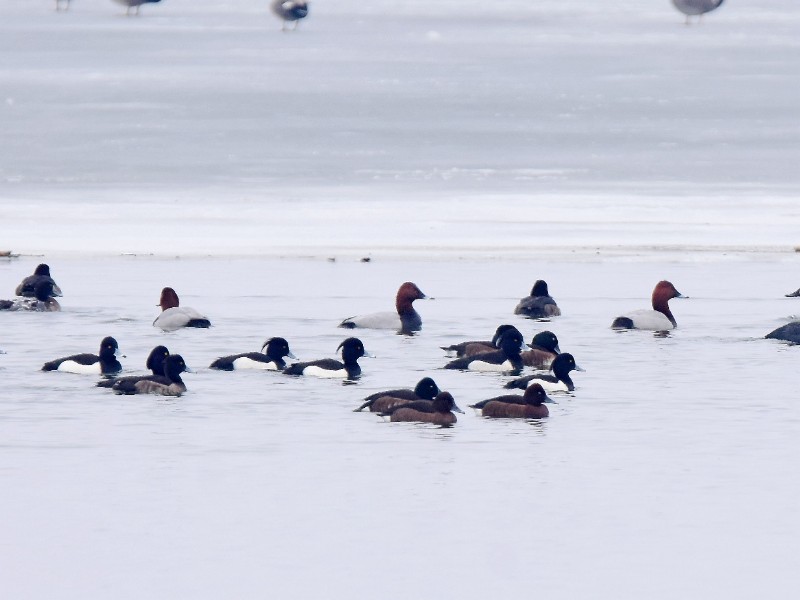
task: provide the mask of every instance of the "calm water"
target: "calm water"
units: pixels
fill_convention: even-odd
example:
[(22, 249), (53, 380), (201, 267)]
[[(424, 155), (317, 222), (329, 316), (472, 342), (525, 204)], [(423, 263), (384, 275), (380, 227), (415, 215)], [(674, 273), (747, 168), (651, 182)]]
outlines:
[[(197, 597), (285, 595), (292, 597), (406, 597), (413, 595), (528, 597), (532, 585), (546, 597), (780, 597), (800, 583), (793, 567), (797, 551), (796, 462), (800, 424), (795, 406), (798, 377), (796, 349), (760, 338), (800, 306), (781, 295), (797, 286), (795, 254), (668, 257), (657, 255), (548, 261), (380, 261), (111, 259), (50, 261), (64, 293), (62, 314), (2, 314), (0, 372), (5, 388), (0, 405), (4, 584), (8, 597)], [(350, 412), (366, 394), (431, 376), (463, 406), (499, 393), (503, 376), (443, 371), (440, 344), (487, 337), (500, 322), (514, 322), (527, 336), (550, 327), (587, 372), (575, 374), (576, 393), (559, 395), (547, 421), (487, 421), (467, 411), (452, 429), (384, 422), (374, 415)], [(413, 338), (366, 330), (360, 335), (375, 359), (361, 359), (365, 374), (359, 384), (289, 378), (275, 373), (216, 373), (205, 368), (217, 355), (258, 349), (266, 337), (284, 335), (301, 360), (330, 356), (347, 333), (335, 326), (345, 315), (389, 308), (398, 283), (410, 278), (436, 300), (417, 303), (425, 328)], [(74, 352), (94, 350), (105, 334), (118, 338), (127, 371), (140, 371), (149, 348), (163, 342), (198, 371), (185, 377), (190, 392), (180, 399), (117, 397), (93, 386), (92, 377), (38, 371), (43, 361)], [(609, 323), (622, 310), (647, 306), (652, 284), (667, 277), (690, 299), (672, 301), (680, 328), (664, 338), (645, 332), (612, 332)], [(174, 285), (184, 303), (209, 314), (214, 328), (165, 334), (151, 327), (161, 286)], [(545, 325), (515, 317), (511, 310), (538, 276), (546, 279), (565, 316)], [(9, 291), (38, 261), (0, 262), (0, 279)]]

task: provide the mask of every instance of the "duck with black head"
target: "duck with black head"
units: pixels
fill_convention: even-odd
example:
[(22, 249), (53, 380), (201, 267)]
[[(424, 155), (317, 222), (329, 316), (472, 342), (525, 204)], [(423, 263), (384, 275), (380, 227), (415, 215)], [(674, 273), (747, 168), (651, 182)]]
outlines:
[(651, 301), (653, 310), (642, 309), (629, 312), (615, 319), (611, 327), (615, 329), (636, 329), (656, 331), (668, 331), (677, 327), (677, 323), (671, 311), (668, 302), (673, 298), (684, 298), (671, 282), (663, 280), (657, 283), (653, 291)]
[(543, 280), (537, 280), (534, 284), (529, 296), (520, 300), (514, 310), (514, 314), (521, 315), (529, 318), (538, 319), (545, 319), (561, 315), (561, 312), (555, 301), (549, 294), (547, 283)]
[(204, 315), (190, 307), (180, 306), (179, 297), (173, 288), (169, 287), (162, 288), (159, 305), (162, 309), (162, 313), (154, 320), (153, 325), (165, 331), (174, 331), (183, 328), (207, 328), (211, 326), (210, 320)]
[(46, 312), (53, 312), (61, 310), (60, 304), (53, 296), (61, 294), (55, 291), (52, 280), (42, 279), (36, 283), (34, 298), (25, 297), (13, 300), (0, 300), (0, 310), (19, 311)]
[(481, 410), (482, 416), (498, 418), (525, 418), (534, 419), (549, 417), (549, 409), (545, 404), (555, 402), (547, 396), (543, 387), (539, 383), (534, 383), (527, 388), (523, 395), (511, 394), (494, 397), (469, 406), (474, 409)]
[(338, 346), (337, 351), (341, 349), (342, 361), (331, 359), (323, 359), (312, 361), (295, 363), (283, 370), (283, 374), (301, 376), (310, 376), (322, 378), (334, 378), (352, 380), (358, 379), (361, 374), (361, 368), (357, 360), (362, 357), (373, 357), (365, 349), (362, 341), (354, 337), (346, 339)]
[(555, 358), (560, 352), (558, 339), (555, 334), (549, 331), (543, 331), (536, 334), (529, 345), (530, 349), (521, 353), (522, 360), (525, 365), (537, 368), (549, 368)]
[(146, 368), (151, 371), (151, 375), (146, 375), (119, 377), (105, 379), (100, 381), (96, 385), (97, 387), (112, 388), (118, 381), (125, 380), (132, 383), (144, 379), (156, 377), (165, 377), (164, 366), (164, 362), (170, 354), (169, 350), (164, 345), (159, 345), (152, 349), (146, 360)]
[(389, 417), (391, 422), (418, 422), (429, 423), (441, 426), (450, 426), (457, 422), (457, 417), (452, 411), (462, 413), (464, 412), (457, 406), (453, 397), (449, 392), (441, 392), (431, 401), (421, 400), (412, 402), (394, 407), (380, 414), (385, 417)]
[(510, 381), (505, 384), (504, 388), (515, 388), (524, 389), (534, 384), (539, 384), (547, 391), (551, 392), (558, 391), (574, 391), (575, 388), (574, 383), (569, 375), (571, 371), (583, 371), (585, 370), (578, 366), (572, 354), (568, 353), (561, 353), (553, 361), (551, 366), (552, 374), (543, 373), (517, 378)]
[(274, 14), (282, 20), (282, 31), (287, 31), (287, 22), (294, 22), (293, 30), (296, 30), (300, 21), (308, 16), (309, 9), (307, 0), (273, 0), (271, 4), (271, 9)]
[(505, 372), (518, 373), (524, 366), (520, 355), (524, 345), (522, 335), (517, 329), (505, 331), (498, 342), (499, 349), (493, 351), (457, 359), (446, 364), (444, 368), (449, 369), (457, 369), (490, 372)]
[(462, 342), (441, 348), (449, 354), (460, 358), (493, 351), (498, 348), (497, 344), (499, 340), (506, 331), (519, 331), (515, 326), (508, 324), (503, 324), (498, 326), (491, 340), (481, 341), (470, 341)]
[(298, 359), (290, 350), (287, 340), (281, 337), (274, 337), (265, 341), (260, 352), (253, 352), (243, 353), (221, 357), (211, 363), (210, 368), (220, 370), (229, 371), (245, 369), (270, 370), (277, 371), (286, 368), (285, 358)]
[(15, 291), (15, 295), (27, 297), (35, 297), (37, 284), (44, 282), (51, 282), (54, 296), (62, 296), (62, 292), (60, 288), (51, 277), (50, 268), (48, 264), (42, 263), (37, 266), (33, 274), (24, 278)]
[(164, 376), (150, 376), (135, 380), (131, 378), (119, 378), (112, 387), (115, 393), (128, 395), (139, 394), (151, 394), (177, 397), (184, 393), (187, 389), (180, 375), (184, 372), (191, 372), (181, 355), (176, 354), (166, 357), (163, 364)]
[(396, 312), (381, 312), (346, 318), (340, 323), (338, 327), (349, 328), (389, 329), (405, 333), (412, 333), (422, 329), (422, 319), (412, 305), (415, 300), (428, 298), (413, 282), (405, 282), (400, 287), (396, 295)]
[(359, 412), (365, 408), (369, 408), (371, 412), (382, 412), (398, 404), (412, 401), (423, 400), (432, 400), (440, 391), (437, 385), (433, 379), (429, 377), (425, 377), (419, 381), (413, 389), (407, 388), (393, 389), (375, 393), (364, 398), (364, 402), (353, 412)]
[(123, 368), (115, 356), (118, 350), (118, 342), (111, 336), (104, 338), (101, 342), (98, 355), (86, 353), (68, 356), (45, 363), (41, 371), (58, 371), (79, 374), (104, 375), (117, 373)]

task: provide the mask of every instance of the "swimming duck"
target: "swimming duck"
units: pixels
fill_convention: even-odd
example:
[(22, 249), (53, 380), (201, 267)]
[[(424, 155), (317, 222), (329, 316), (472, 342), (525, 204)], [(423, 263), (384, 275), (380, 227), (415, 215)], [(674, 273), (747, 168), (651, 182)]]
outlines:
[[(162, 0), (114, 0), (118, 3), (126, 7), (126, 16), (130, 16), (132, 14), (139, 15), (140, 11), (140, 6), (147, 3), (156, 3)], [(135, 8), (135, 12), (131, 13), (131, 8)]]
[(199, 328), (207, 328), (211, 325), (209, 319), (192, 308), (188, 307), (181, 307), (177, 293), (170, 287), (166, 287), (162, 289), (159, 305), (162, 309), (162, 313), (154, 320), (153, 325), (160, 328), (165, 331), (174, 331), (178, 329), (186, 327)]
[(542, 386), (536, 382), (525, 389), (524, 395), (504, 395), (479, 402), (469, 406), (475, 409), (481, 410), (484, 417), (507, 418), (543, 418), (549, 416), (549, 411), (545, 403), (555, 403), (547, 395)]
[(25, 278), (17, 287), (15, 291), (16, 296), (35, 297), (37, 284), (43, 281), (48, 281), (52, 283), (53, 289), (52, 296), (62, 296), (62, 291), (56, 283), (51, 277), (49, 265), (42, 263), (37, 266), (33, 274)]
[(515, 326), (506, 324), (498, 326), (495, 333), (490, 341), (468, 341), (455, 344), (445, 347), (440, 347), (449, 354), (453, 354), (457, 357), (473, 356), (474, 355), (493, 351), (497, 349), (497, 343), (504, 333), (511, 330), (519, 331)]
[(370, 412), (384, 412), (396, 404), (419, 400), (432, 400), (440, 391), (437, 385), (433, 379), (429, 377), (425, 377), (418, 382), (414, 389), (406, 388), (389, 390), (372, 394), (365, 398), (363, 404), (353, 411), (358, 412), (369, 406)]
[(389, 416), (391, 422), (424, 422), (444, 426), (453, 425), (457, 420), (456, 416), (452, 411), (464, 413), (455, 403), (453, 396), (447, 392), (440, 392), (432, 401), (420, 400), (397, 406), (381, 413), (381, 416)]
[(673, 298), (683, 298), (682, 294), (678, 291), (671, 282), (663, 280), (659, 282), (655, 287), (652, 294), (652, 304), (653, 310), (642, 309), (633, 311), (616, 318), (613, 322), (611, 327), (617, 329), (638, 329), (658, 331), (667, 331), (677, 327), (676, 321), (669, 308), (668, 301)]
[(561, 312), (555, 301), (549, 294), (547, 283), (542, 280), (537, 280), (534, 284), (529, 296), (521, 299), (514, 310), (514, 314), (525, 316), (529, 318), (539, 319), (548, 318), (561, 315)]
[(381, 312), (347, 318), (340, 323), (338, 327), (349, 328), (393, 329), (404, 333), (408, 333), (421, 330), (422, 321), (420, 316), (413, 307), (413, 302), (418, 299), (425, 299), (426, 295), (413, 282), (405, 282), (399, 288), (396, 297), (396, 312)]
[(286, 362), (282, 359), (286, 357), (297, 360), (297, 358), (290, 350), (287, 340), (281, 337), (269, 338), (262, 346), (261, 352), (254, 352), (244, 353), (222, 357), (211, 363), (210, 368), (228, 371), (239, 369), (282, 370), (286, 367)]
[(168, 349), (164, 345), (159, 345), (152, 349), (146, 361), (146, 368), (151, 370), (152, 375), (129, 376), (104, 379), (95, 385), (98, 387), (112, 388), (118, 381), (125, 380), (132, 384), (139, 380), (165, 376), (164, 367), (164, 361), (170, 354)]
[(283, 374), (312, 376), (324, 378), (330, 378), (357, 379), (361, 374), (361, 368), (357, 361), (361, 357), (371, 357), (372, 355), (365, 351), (362, 341), (357, 338), (352, 337), (346, 339), (338, 346), (337, 351), (341, 349), (343, 363), (334, 359), (324, 359), (313, 361), (295, 363), (283, 370)]
[(118, 342), (111, 336), (104, 338), (101, 342), (98, 355), (90, 354), (79, 354), (57, 359), (44, 364), (41, 371), (59, 371), (80, 374), (113, 374), (119, 372), (122, 367), (115, 355), (118, 350)]
[(504, 332), (498, 343), (499, 349), (494, 351), (457, 359), (445, 365), (445, 369), (463, 369), (477, 371), (500, 372), (519, 372), (523, 366), (520, 354), (523, 346), (523, 339), (521, 333), (515, 329)]
[(38, 280), (35, 286), (35, 293), (33, 298), (24, 297), (19, 299), (11, 300), (0, 300), (0, 310), (19, 311), (32, 311), (39, 312), (60, 311), (61, 307), (53, 295), (60, 295), (54, 288), (54, 284), (52, 280), (48, 278)]
[(504, 387), (509, 389), (514, 388), (525, 389), (531, 384), (538, 384), (542, 386), (544, 390), (551, 392), (556, 391), (574, 391), (574, 384), (569, 374), (572, 370), (581, 371), (585, 371), (576, 364), (574, 357), (569, 353), (561, 353), (553, 361), (551, 367), (553, 374), (536, 374), (515, 379), (508, 382)]
[(765, 337), (768, 339), (774, 339), (786, 341), (796, 344), (800, 344), (800, 322), (795, 321), (782, 326), (769, 333)]
[(293, 29), (296, 30), (300, 20), (308, 16), (308, 2), (304, 0), (272, 0), (271, 7), (272, 12), (282, 20), (282, 30), (287, 31), (287, 22), (293, 21), (294, 25)]
[(695, 16), (702, 17), (703, 14), (710, 12), (716, 9), (722, 4), (724, 0), (672, 0), (675, 7), (681, 12), (686, 15), (686, 24), (689, 25), (691, 16)]
[(187, 390), (186, 386), (180, 377), (180, 373), (192, 371), (186, 365), (184, 360), (179, 354), (167, 356), (163, 362), (165, 376), (154, 375), (138, 379), (126, 377), (118, 379), (112, 387), (115, 393), (128, 395), (139, 394), (153, 394), (167, 396), (179, 396)]
[(536, 334), (529, 345), (531, 349), (521, 353), (521, 357), (524, 365), (539, 368), (549, 368), (552, 362), (560, 352), (557, 338), (554, 333), (546, 330)]
[(791, 293), (785, 294), (785, 297), (800, 297), (800, 289), (797, 290)]

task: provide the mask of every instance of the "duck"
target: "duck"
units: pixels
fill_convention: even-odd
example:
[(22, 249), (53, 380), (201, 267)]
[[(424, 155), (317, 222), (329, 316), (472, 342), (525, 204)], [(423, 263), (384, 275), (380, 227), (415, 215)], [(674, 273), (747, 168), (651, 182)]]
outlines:
[(765, 338), (770, 339), (774, 339), (786, 341), (796, 344), (800, 344), (800, 321), (795, 321), (782, 326), (774, 330), (766, 335)]
[(165, 331), (174, 331), (185, 327), (198, 328), (207, 328), (211, 326), (210, 320), (205, 316), (194, 309), (189, 307), (181, 307), (178, 295), (172, 287), (166, 287), (162, 289), (159, 305), (162, 309), (162, 313), (154, 320), (153, 325)]
[(13, 300), (0, 300), (0, 310), (17, 311), (52, 312), (61, 310), (60, 303), (52, 296), (61, 294), (55, 290), (55, 284), (50, 278), (43, 278), (38, 280), (35, 286), (35, 293), (33, 298), (25, 297)]
[(453, 411), (464, 414), (462, 410), (457, 406), (453, 396), (447, 391), (438, 393), (432, 401), (420, 400), (397, 406), (381, 413), (381, 416), (388, 417), (391, 422), (421, 422), (430, 423), (442, 426), (450, 426), (457, 422), (457, 418)]
[(88, 353), (73, 355), (51, 361), (44, 364), (41, 371), (58, 371), (79, 374), (89, 374), (100, 375), (113, 374), (121, 371), (122, 367), (116, 357), (118, 349), (118, 342), (111, 336), (102, 339), (98, 355)]
[(508, 324), (499, 325), (490, 341), (469, 341), (440, 347), (449, 354), (459, 357), (471, 356), (496, 350), (498, 341), (506, 331), (519, 331), (515, 326)]
[(281, 337), (274, 337), (265, 341), (261, 348), (261, 352), (251, 352), (221, 357), (211, 363), (210, 368), (227, 371), (239, 370), (239, 369), (282, 370), (286, 368), (285, 356), (292, 359), (298, 359), (290, 350), (287, 340)]
[(677, 323), (668, 305), (668, 301), (673, 298), (684, 298), (671, 282), (663, 280), (656, 284), (652, 294), (652, 310), (643, 309), (630, 312), (615, 319), (610, 327), (617, 329), (637, 329), (657, 331), (667, 331), (677, 327)]
[(32, 275), (25, 277), (15, 290), (15, 295), (27, 297), (35, 297), (36, 293), (36, 284), (45, 281), (52, 282), (53, 290), (52, 296), (62, 296), (62, 292), (60, 288), (52, 278), (50, 272), (50, 268), (48, 264), (42, 263), (37, 266)]
[(186, 386), (179, 375), (184, 372), (191, 372), (181, 355), (175, 354), (166, 357), (163, 362), (164, 368), (164, 376), (154, 375), (137, 379), (135, 378), (124, 377), (117, 380), (112, 387), (115, 393), (128, 395), (139, 394), (152, 394), (177, 397), (186, 392)]
[(416, 385), (414, 389), (406, 388), (388, 390), (372, 394), (364, 398), (364, 402), (358, 408), (354, 409), (354, 413), (361, 411), (365, 408), (369, 408), (371, 412), (384, 412), (396, 404), (420, 400), (432, 400), (440, 391), (437, 385), (433, 379), (429, 377), (424, 377)]
[(304, 0), (272, 0), (271, 7), (272, 12), (282, 20), (282, 31), (287, 31), (287, 22), (294, 22), (293, 30), (296, 30), (300, 20), (307, 17), (308, 13), (308, 2)]
[(547, 283), (543, 280), (537, 280), (534, 284), (529, 296), (521, 299), (514, 310), (514, 314), (536, 319), (544, 319), (561, 315), (561, 312), (555, 301), (549, 294)]
[(800, 297), (800, 289), (799, 289), (795, 291), (784, 295), (786, 296), (784, 297)]
[(504, 333), (498, 342), (499, 349), (493, 351), (457, 359), (446, 364), (444, 368), (491, 372), (519, 372), (524, 366), (520, 355), (523, 345), (523, 339), (521, 333), (517, 330), (509, 330)]
[[(140, 14), (140, 6), (144, 4), (151, 3), (156, 3), (162, 0), (114, 0), (118, 3), (126, 7), (126, 16), (133, 14), (137, 16)], [(131, 12), (131, 8), (135, 8), (135, 12)]]
[(560, 352), (558, 339), (554, 333), (550, 331), (543, 331), (534, 335), (532, 341), (529, 345), (530, 349), (521, 353), (521, 358), (524, 365), (539, 368), (548, 369), (555, 358)]
[(340, 323), (338, 327), (347, 328), (392, 329), (404, 333), (411, 333), (422, 329), (422, 321), (420, 316), (413, 307), (413, 301), (420, 299), (426, 299), (427, 297), (414, 282), (405, 282), (399, 288), (396, 297), (396, 312), (382, 312), (346, 318)]
[(568, 353), (561, 353), (553, 361), (551, 367), (553, 374), (536, 374), (514, 379), (506, 383), (504, 387), (508, 389), (516, 388), (523, 389), (528, 387), (532, 384), (539, 384), (544, 390), (549, 392), (562, 391), (574, 391), (575, 387), (573, 382), (569, 375), (572, 370), (581, 371), (585, 370), (577, 365), (572, 354)]
[(672, 0), (674, 6), (686, 16), (686, 25), (690, 25), (690, 16), (697, 16), (701, 18), (703, 14), (713, 11), (720, 7), (724, 0)]
[(151, 370), (151, 375), (130, 376), (122, 377), (110, 378), (99, 381), (96, 385), (97, 387), (112, 388), (119, 381), (124, 380), (129, 381), (134, 383), (139, 380), (157, 377), (165, 377), (164, 366), (164, 361), (170, 354), (168, 348), (160, 344), (152, 349), (146, 361), (146, 368)]
[(536, 382), (527, 387), (523, 395), (504, 395), (491, 398), (469, 406), (474, 409), (481, 410), (482, 416), (498, 418), (528, 418), (535, 419), (549, 417), (549, 410), (545, 403), (555, 403), (552, 399), (548, 397), (543, 387)]
[(343, 362), (333, 359), (322, 359), (314, 361), (294, 363), (282, 371), (285, 375), (310, 376), (325, 378), (338, 378), (352, 380), (359, 378), (361, 374), (361, 368), (357, 361), (362, 357), (373, 357), (365, 349), (362, 341), (354, 337), (345, 339), (338, 347), (336, 351), (341, 350)]

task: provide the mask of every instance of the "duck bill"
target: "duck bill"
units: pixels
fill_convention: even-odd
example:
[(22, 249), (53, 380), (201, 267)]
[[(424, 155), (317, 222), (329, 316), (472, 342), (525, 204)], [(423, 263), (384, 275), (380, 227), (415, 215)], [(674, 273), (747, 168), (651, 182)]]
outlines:
[(184, 368), (184, 372), (189, 373), (195, 373), (196, 371), (188, 366), (187, 364)]
[(370, 358), (376, 358), (376, 355), (372, 353), (365, 350), (363, 354), (363, 357)]
[(458, 407), (454, 402), (453, 404), (452, 411), (455, 412), (457, 412), (461, 414), (465, 414), (463, 410)]
[(553, 399), (548, 396), (544, 396), (546, 397), (542, 400), (543, 403), (558, 404)]
[(561, 354), (561, 351), (559, 345), (556, 345), (554, 348), (555, 353), (557, 354)]
[(296, 360), (299, 360), (292, 352), (288, 352), (286, 356), (289, 358)]
[(574, 368), (574, 370), (582, 372), (586, 372), (584, 371), (586, 370), (576, 364)]

